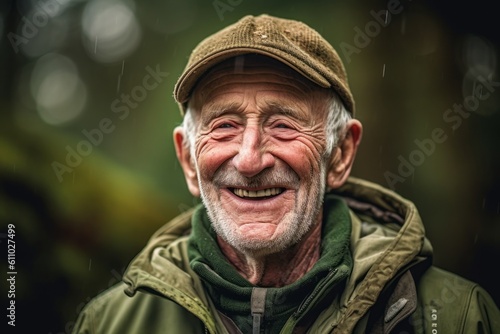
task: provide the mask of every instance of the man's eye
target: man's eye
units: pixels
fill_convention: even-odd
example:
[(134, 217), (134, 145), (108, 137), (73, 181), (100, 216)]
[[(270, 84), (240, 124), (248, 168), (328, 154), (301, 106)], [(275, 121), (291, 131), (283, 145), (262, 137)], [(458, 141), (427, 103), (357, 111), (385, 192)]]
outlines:
[(279, 128), (285, 129), (289, 128), (289, 126), (283, 123), (279, 123), (274, 127)]
[(220, 125), (219, 124), (218, 128), (232, 128), (233, 126), (229, 123), (224, 123)]

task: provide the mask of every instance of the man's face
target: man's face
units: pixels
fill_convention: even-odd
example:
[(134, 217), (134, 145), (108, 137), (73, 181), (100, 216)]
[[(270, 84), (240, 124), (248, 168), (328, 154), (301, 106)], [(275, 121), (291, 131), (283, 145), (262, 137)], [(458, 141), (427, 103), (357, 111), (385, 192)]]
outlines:
[(312, 225), (320, 222), (329, 152), (325, 152), (325, 125), (328, 96), (326, 90), (317, 88), (283, 66), (276, 63), (253, 62), (245, 59), (246, 63), (235, 67), (234, 62), (223, 63), (210, 72), (197, 87), (190, 105), (198, 123), (193, 152), (201, 196), (217, 234), (239, 251), (263, 254), (280, 251), (294, 244), (307, 233)]

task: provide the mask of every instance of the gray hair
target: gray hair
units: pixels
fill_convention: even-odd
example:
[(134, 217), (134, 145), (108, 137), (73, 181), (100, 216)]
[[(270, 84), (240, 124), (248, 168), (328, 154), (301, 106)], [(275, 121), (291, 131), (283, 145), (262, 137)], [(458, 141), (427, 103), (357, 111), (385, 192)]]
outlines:
[(341, 100), (337, 94), (333, 93), (329, 101), (327, 118), (325, 126), (326, 142), (326, 146), (325, 153), (330, 154), (340, 141), (343, 141), (347, 131), (346, 127), (348, 122), (352, 119), (352, 115), (346, 108)]
[[(346, 108), (336, 93), (332, 93), (327, 106), (328, 115), (325, 124), (326, 145), (324, 155), (325, 158), (329, 157), (331, 153), (338, 143), (344, 139), (347, 123), (352, 117), (351, 113)], [(183, 145), (190, 149), (191, 157), (194, 158), (194, 144), (197, 131), (197, 116), (193, 115), (192, 108), (188, 107), (186, 111), (182, 125), (185, 133)]]

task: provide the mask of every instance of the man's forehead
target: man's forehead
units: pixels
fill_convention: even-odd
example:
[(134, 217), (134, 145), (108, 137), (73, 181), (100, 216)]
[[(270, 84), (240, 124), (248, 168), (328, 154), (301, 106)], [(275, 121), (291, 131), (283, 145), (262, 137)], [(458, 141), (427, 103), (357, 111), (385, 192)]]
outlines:
[(201, 114), (203, 118), (211, 119), (227, 112), (242, 112), (246, 104), (243, 95), (247, 89), (257, 94), (254, 106), (262, 112), (278, 112), (282, 114), (293, 114), (295, 118), (312, 121), (318, 117), (322, 118), (334, 94), (333, 90), (321, 87), (308, 80), (291, 68), (269, 57), (257, 55), (246, 55), (233, 58), (220, 63), (209, 70), (205, 76), (200, 79), (195, 88), (188, 103), (188, 109)]

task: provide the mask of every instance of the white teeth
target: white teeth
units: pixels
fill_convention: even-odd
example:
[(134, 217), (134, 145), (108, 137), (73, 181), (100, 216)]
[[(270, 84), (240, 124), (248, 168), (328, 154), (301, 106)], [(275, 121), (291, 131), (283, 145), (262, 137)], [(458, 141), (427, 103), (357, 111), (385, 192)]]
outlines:
[(263, 190), (254, 191), (235, 188), (233, 191), (237, 196), (242, 197), (256, 198), (261, 197), (265, 197), (277, 195), (281, 193), (283, 189), (279, 188), (270, 188)]

